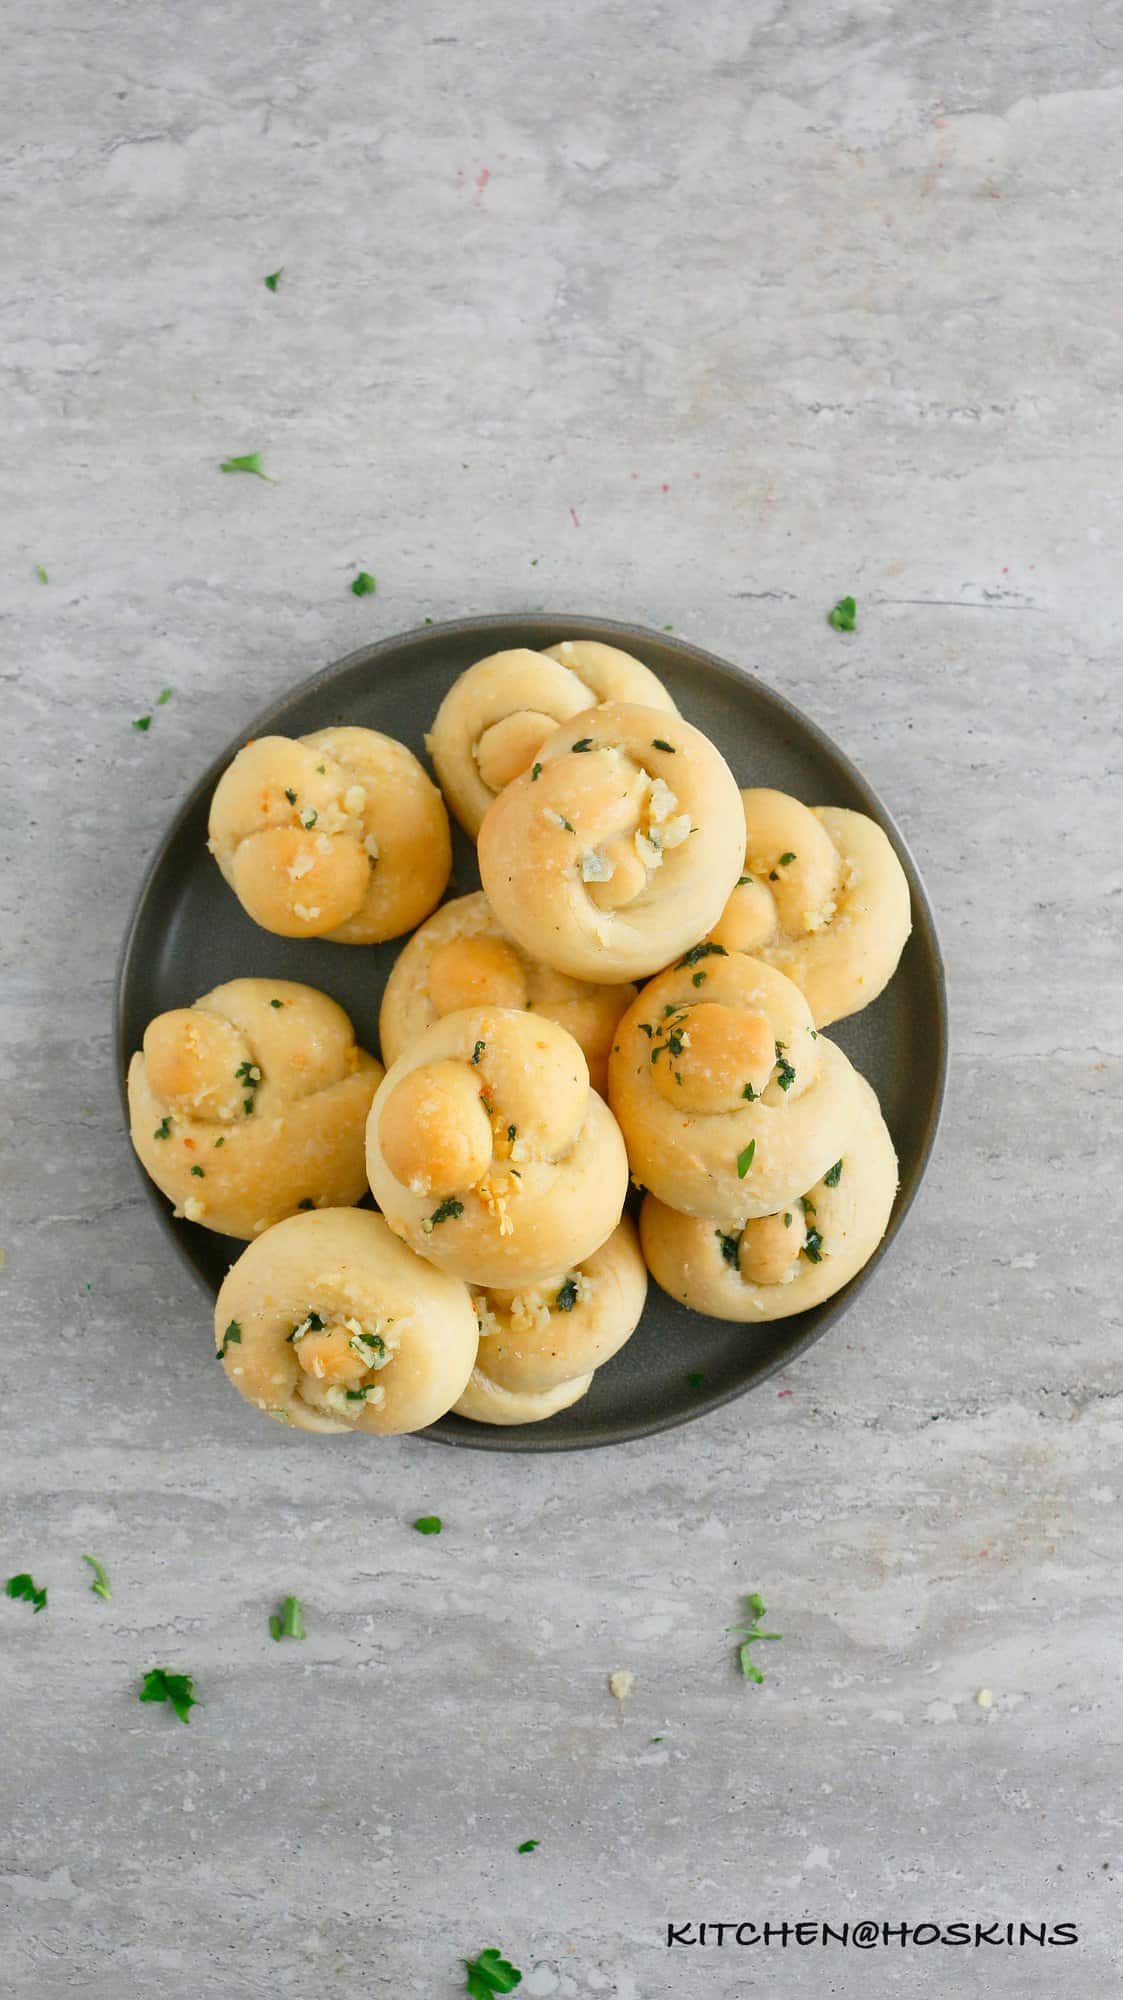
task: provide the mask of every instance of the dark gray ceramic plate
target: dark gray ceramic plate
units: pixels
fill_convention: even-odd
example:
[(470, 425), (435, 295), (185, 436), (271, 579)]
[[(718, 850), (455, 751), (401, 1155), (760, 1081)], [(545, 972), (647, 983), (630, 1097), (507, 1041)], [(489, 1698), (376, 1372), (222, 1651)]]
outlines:
[[(174, 819), (143, 885), (125, 942), (117, 987), (117, 1038), (122, 1094), (127, 1063), (151, 1017), (235, 976), (268, 974), (303, 981), (327, 991), (349, 1011), (361, 1043), (375, 1050), (379, 995), (400, 944), (368, 949), (278, 938), (254, 926), (225, 885), (204, 844), (213, 785), (243, 740), (272, 731), (295, 736), (345, 721), (380, 729), (424, 756), (423, 735), (452, 679), (479, 657), (512, 646), (544, 647), (566, 636), (604, 639), (637, 655), (661, 677), (685, 715), (719, 745), (740, 784), (768, 784), (808, 801), (854, 807), (876, 818), (893, 842), (910, 881), (914, 928), (896, 977), (876, 1004), (830, 1031), (877, 1090), (899, 1154), (902, 1181), (888, 1232), (872, 1263), (833, 1300), (773, 1326), (746, 1328), (692, 1315), (652, 1285), (642, 1324), (625, 1349), (597, 1373), (588, 1397), (543, 1424), (512, 1430), (446, 1417), (427, 1434), (449, 1443), (486, 1449), (555, 1450), (616, 1443), (685, 1422), (743, 1394), (819, 1339), (844, 1313), (887, 1252), (918, 1189), (934, 1140), (943, 1094), (947, 1056), (946, 994), (932, 915), (913, 860), (884, 806), (845, 755), (790, 703), (749, 674), (674, 637), (594, 619), (532, 615), (461, 620), (384, 640), (350, 654), (249, 721), (243, 735), (204, 776)], [(170, 1205), (142, 1175), (162, 1227), (180, 1255), (212, 1296), (242, 1246), (172, 1217)], [(479, 887), (473, 848), (457, 830), (451, 897)]]

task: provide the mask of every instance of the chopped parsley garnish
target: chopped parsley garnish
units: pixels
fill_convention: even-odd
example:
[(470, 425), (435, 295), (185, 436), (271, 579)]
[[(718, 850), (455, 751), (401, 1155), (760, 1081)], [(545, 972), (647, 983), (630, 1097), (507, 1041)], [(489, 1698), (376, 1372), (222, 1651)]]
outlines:
[(531, 782), (536, 782), (542, 769), (542, 762), (534, 762), (531, 773)]
[(102, 1564), (92, 1556), (86, 1554), (82, 1556), (82, 1561), (91, 1567), (95, 1574), (94, 1579), (90, 1587), (92, 1593), (97, 1595), (104, 1601), (110, 1601), (110, 1591), (105, 1570)]
[(575, 833), (575, 828), (564, 815), (559, 815), (560, 823), (563, 829), (568, 831), (572, 834)]
[(841, 1157), (823, 1176), (824, 1185), (833, 1188), (838, 1186), (842, 1173), (843, 1161)]
[(345, 1399), (349, 1402), (357, 1402), (364, 1403), (369, 1395), (380, 1394), (375, 1385), (366, 1385), (356, 1388), (348, 1388), (344, 1390)]
[(717, 1230), (715, 1234), (719, 1243), (723, 1259), (733, 1267), (739, 1266), (739, 1259), (740, 1237), (735, 1233), (727, 1233)]
[(726, 948), (716, 942), (702, 942), (689, 950), (677, 963), (678, 969), (695, 966), (703, 958), (711, 955), (728, 956)]
[(283, 274), (283, 266), (276, 271), (266, 275), (263, 280), (265, 287), (273, 293), (277, 292), (279, 284)]
[(412, 1524), (415, 1531), (426, 1536), (438, 1534), (442, 1531), (443, 1524), (441, 1518), (435, 1515), (430, 1515), (417, 1518)]
[(696, 988), (701, 986), (706, 981), (707, 975), (705, 971), (696, 971), (692, 976), (692, 985)]
[(375, 577), (365, 570), (361, 570), (352, 582), (350, 587), (353, 594), (359, 597), (375, 594), (377, 586)]
[(782, 1091), (787, 1092), (794, 1081), (796, 1076), (796, 1071), (784, 1054), (786, 1044), (777, 1041), (775, 1045), (776, 1053), (776, 1064), (778, 1071), (777, 1082)]
[(673, 1003), (664, 1005), (663, 1010), (663, 1018), (665, 1019), (679, 1010), (677, 1006)]
[(751, 1102), (755, 1101), (757, 1095), (751, 1082), (746, 1082), (743, 1089), (742, 1095), (745, 1100)]
[(13, 1600), (22, 1600), (32, 1603), (36, 1615), (47, 1606), (48, 1596), (47, 1587), (37, 1587), (29, 1573), (20, 1573), (9, 1578), (5, 1587), (6, 1595)]
[(269, 1005), (275, 1010), (282, 1008), (284, 1004), (279, 998), (272, 998)]
[(140, 1702), (169, 1702), (178, 1718), (186, 1725), (189, 1721), (189, 1712), (192, 1707), (200, 1704), (196, 1701), (193, 1678), (189, 1675), (172, 1673), (164, 1668), (157, 1667), (150, 1670), (145, 1675), (139, 1697)]
[(191, 1165), (190, 1172), (192, 1176), (201, 1178), (205, 1177), (204, 1170), (199, 1164)]
[(140, 732), (147, 732), (151, 725), (152, 719), (151, 715), (145, 715), (133, 720), (132, 725), (134, 729)]
[(237, 1320), (232, 1320), (227, 1326), (220, 1346), (217, 1350), (217, 1358), (224, 1359), (231, 1344), (242, 1344), (242, 1330)]
[(507, 1128), (507, 1139), (509, 1144), (513, 1144), (517, 1134), (517, 1126), (514, 1124), (509, 1124)]
[(297, 802), (297, 793), (293, 790), (289, 788), (285, 788), (285, 797), (291, 805), (295, 806)]
[(650, 1041), (654, 1033), (654, 1028), (652, 1024), (642, 1022), (637, 1024), (640, 1031), (644, 1033)]
[(225, 1144), (225, 1135), (221, 1135), (214, 1143), (214, 1149), (218, 1149)]
[(255, 1103), (254, 1095), (262, 1080), (262, 1073), (259, 1067), (248, 1059), (239, 1065), (235, 1073), (236, 1079), (249, 1094), (243, 1100), (244, 1113), (248, 1115), (253, 1112)]
[(555, 1295), (554, 1304), (557, 1310), (565, 1312), (572, 1311), (577, 1302), (578, 1296), (577, 1280), (575, 1276), (570, 1275), (565, 1280)]
[(828, 615), (827, 623), (835, 629), (844, 632), (853, 632), (856, 626), (856, 599), (852, 596), (846, 596), (838, 601)]
[(805, 1216), (812, 1215), (816, 1213), (815, 1205), (805, 1196), (800, 1196), (800, 1203)]
[(796, 852), (788, 851), (779, 856), (779, 866), (787, 866), (797, 858)]
[(682, 1016), (665, 1029), (661, 1027), (660, 1032), (666, 1035), (666, 1039), (655, 1044), (651, 1052), (651, 1063), (655, 1063), (661, 1054), (667, 1053), (674, 1057), (680, 1056), (687, 1046), (683, 1038), (685, 1029), (685, 1016)]
[(754, 1663), (750, 1654), (751, 1645), (761, 1641), (775, 1641), (781, 1639), (782, 1635), (761, 1629), (760, 1620), (766, 1615), (764, 1602), (759, 1593), (754, 1592), (745, 1597), (746, 1612), (752, 1623), (729, 1628), (730, 1631), (744, 1635), (737, 1649), (741, 1672), (746, 1679), (758, 1684), (763, 1683), (764, 1675)]
[(466, 1973), (466, 1990), (471, 2000), (493, 2000), (493, 1995), (509, 1993), (521, 1983), (522, 1975), (510, 1962), (503, 1958), (497, 1948), (488, 1948), (481, 1952), (476, 1959), (464, 1961)]
[(46, 585), (49, 580), (47, 571), (43, 565), (36, 565), (36, 571), (37, 577), (42, 584)]
[(301, 823), (307, 832), (318, 822), (318, 811), (310, 805), (302, 808), (298, 815)]
[(756, 1139), (752, 1139), (748, 1144), (739, 1154), (737, 1158), (737, 1171), (739, 1179), (743, 1179), (747, 1174), (752, 1164), (755, 1153)]
[(670, 743), (663, 739), (652, 739), (652, 747), (664, 752), (671, 754), (677, 754), (675, 748)]
[(742, 874), (738, 879), (737, 887), (744, 886), (751, 883), (754, 879), (751, 874)]
[(450, 1197), (442, 1201), (432, 1215), (421, 1222), (422, 1231), (426, 1234), (432, 1233), (433, 1229), (448, 1220), (457, 1218), (464, 1213), (464, 1204), (456, 1197)]
[(171, 1123), (170, 1116), (165, 1115), (160, 1124), (154, 1131), (154, 1138), (158, 1140), (165, 1140), (170, 1137), (171, 1129)]
[(315, 1209), (315, 1202), (313, 1198), (307, 1197), (301, 1200), (298, 1204), (298, 1211), (308, 1212)]
[(777, 870), (774, 869), (769, 871), (768, 877), (769, 881), (779, 881), (779, 876)]
[(288, 1342), (294, 1342), (302, 1338), (309, 1332), (321, 1332), (325, 1324), (319, 1314), (313, 1311), (309, 1311), (305, 1318), (295, 1326), (287, 1337)]
[(486, 1042), (482, 1039), (476, 1041), (470, 1061), (473, 1066), (477, 1066), (486, 1047)]
[(802, 1252), (813, 1265), (822, 1262), (822, 1235), (816, 1228), (812, 1227), (807, 1232), (805, 1241), (802, 1247)]
[(706, 1380), (704, 1373), (698, 1372), (693, 1372), (687, 1375), (687, 1384), (693, 1388), (697, 1389), (703, 1386)]
[(529, 1839), (519, 1844), (516, 1850), (517, 1853), (522, 1854), (530, 1853), (536, 1850), (540, 1843), (538, 1839)]
[(302, 1619), (302, 1608), (299, 1600), (294, 1595), (284, 1597), (281, 1613), (270, 1615), (268, 1623), (271, 1636), (276, 1642), (285, 1637), (303, 1641), (306, 1637)]
[(274, 483), (264, 471), (259, 451), (249, 454), (232, 457), (222, 462), (219, 469), (224, 473), (245, 473), (257, 476), (269, 483)]
[(790, 1228), (792, 1223), (793, 1217), (791, 1211), (785, 1211), (783, 1216), (784, 1228)]
[(586, 737), (577, 741), (571, 745), (571, 751), (575, 753), (589, 752), (592, 748), (592, 737)]

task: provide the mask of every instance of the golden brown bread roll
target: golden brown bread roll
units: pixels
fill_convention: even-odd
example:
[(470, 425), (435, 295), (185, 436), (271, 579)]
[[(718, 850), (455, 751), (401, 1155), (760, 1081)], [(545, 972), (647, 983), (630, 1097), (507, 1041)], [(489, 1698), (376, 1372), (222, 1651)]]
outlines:
[(717, 919), (741, 871), (744, 843), (743, 813), (733, 776), (715, 746), (678, 715), (617, 703), (585, 711), (544, 741), (529, 771), (512, 781), (491, 805), (479, 833), (479, 862), (484, 891), (503, 928), (533, 956), (574, 977), (608, 983), (646, 976), (697, 940)]
[(808, 808), (780, 791), (761, 788), (742, 791), (747, 838), (743, 874), (710, 936), (731, 951), (745, 951), (776, 966), (798, 985), (808, 1000), (816, 1026), (822, 1027), (856, 1012), (878, 996), (893, 975), (911, 928), (910, 896), (905, 873), (884, 831), (865, 815), (843, 808)]
[(539, 1421), (586, 1393), (594, 1371), (622, 1347), (638, 1325), (646, 1295), (647, 1275), (635, 1226), (626, 1216), (601, 1248), (580, 1263), (536, 1285), (513, 1291), (485, 1290), (474, 1294), (481, 1335), (476, 1366), (467, 1390), (456, 1406), (456, 1413), (482, 1421), (510, 1424)]
[(675, 1212), (648, 1194), (641, 1210), (641, 1237), (649, 1268), (662, 1289), (695, 1311), (726, 1320), (760, 1323), (796, 1314), (834, 1295), (866, 1264), (885, 1234), (897, 1186), (897, 1160), (874, 1090), (859, 1075), (850, 1135), (837, 1161), (803, 1195), (778, 1212), (746, 1222), (742, 1230), (725, 1231), (710, 1220)]
[(614, 647), (591, 641), (564, 641), (542, 652), (526, 648), (511, 649), (482, 659), (459, 676), (442, 701), (427, 743), (450, 809), (473, 839), (496, 793), (531, 764), (542, 743), (560, 723), (602, 701), (631, 701), (674, 713), (674, 704), (654, 674), (637, 659)]
[(215, 1307), (216, 1352), (238, 1393), (275, 1420), (309, 1431), (394, 1434), (421, 1429), (445, 1413), (463, 1392), (475, 1359), (479, 1327), (468, 1288), (420, 1259), (393, 1235), (382, 1217), (361, 1209), (334, 1209), (288, 1218), (251, 1243), (225, 1277)]
[(856, 1074), (841, 1051), (814, 1030), (806, 1000), (795, 985), (772, 967), (708, 942), (693, 949), (645, 987), (620, 1023), (609, 1069), (610, 1101), (624, 1133), (633, 1176), (669, 1206), (733, 1226), (777, 1210), (811, 1185), (840, 1153), (853, 1115)]
[(516, 1010), (483, 1008), (454, 1013), (432, 1023), (392, 1065), (372, 1104), (367, 1131), (367, 1171), (375, 1197), (392, 1228), (419, 1253), (474, 1285), (515, 1288), (540, 1281), (592, 1255), (619, 1221), (628, 1179), (622, 1135), (606, 1105), (589, 1087), (587, 1065), (575, 1040), (553, 1022)]
[(222, 873), (251, 918), (269, 931), (287, 937), (323, 937), (335, 942), (365, 945), (397, 936), (418, 924), (438, 903), (452, 867), (448, 817), (438, 791), (408, 748), (372, 729), (338, 726), (297, 739), (269, 735), (246, 744), (220, 779), (211, 802), (208, 843)]
[(384, 1068), (357, 1044), (349, 1017), (328, 995), (286, 980), (251, 978), (227, 982), (185, 1008), (172, 1010), (151, 1021), (127, 1074), (131, 1135), (144, 1169), (181, 1215), (221, 1234), (250, 1239), (304, 1206), (333, 1207), (356, 1203), (365, 1195), (364, 1136), (367, 1113)]
[(607, 1060), (617, 1022), (636, 992), (632, 984), (599, 985), (572, 979), (530, 957), (504, 933), (481, 892), (443, 904), (414, 934), (398, 956), (383, 993), (379, 1023), (380, 1043), (385, 1062), (392, 1064), (426, 1026), (444, 1015), (472, 1006), (489, 1005), (522, 1008), (556, 1022), (574, 1036), (587, 1059), (592, 1085), (603, 1096), (607, 1081)]

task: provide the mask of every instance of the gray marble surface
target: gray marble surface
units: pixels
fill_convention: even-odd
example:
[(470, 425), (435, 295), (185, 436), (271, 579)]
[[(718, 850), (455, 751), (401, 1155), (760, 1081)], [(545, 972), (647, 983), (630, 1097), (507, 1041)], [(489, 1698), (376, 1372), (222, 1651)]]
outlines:
[[(2, 86), (3, 656), (4, 979), (2, 1564), (49, 1585), (48, 1612), (1, 1602), (3, 1970), (13, 1996), (454, 1996), (463, 1955), (497, 1944), (522, 1968), (527, 1996), (1114, 1994), (1119, 1990), (1121, 1414), (1116, 1266), (1119, 907), (1110, 736), (1118, 693), (1123, 19), (1117, 6), (800, 0), (422, 4), (13, 5)], [(898, 1248), (837, 1334), (753, 1398), (691, 1428), (621, 1450), (542, 1460), (454, 1453), (417, 1439), (343, 1450), (252, 1422), (208, 1358), (207, 1316), (140, 1196), (120, 1127), (108, 1023), (125, 913), (174, 800), (264, 701), (369, 636), (460, 613), (531, 605), (665, 624), (762, 672), (836, 734), (896, 810), (931, 886), (947, 953), (956, 1027), (953, 1080), (939, 1155)], [(664, 1949), (666, 1920), (1069, 1920), (1076, 1948)], [(759, 1689), (738, 1681), (725, 1629), (754, 1588), (782, 1633)], [(135, 1699), (139, 1673), (158, 1660), (193, 1672), (204, 1705), (187, 1729)], [(265, 1620), (286, 1590), (304, 1599), (307, 1643), (274, 1647)], [(257, 449), (278, 484), (218, 475), (223, 456)], [(860, 598), (860, 633), (839, 640), (823, 613), (847, 589)], [(91, 1597), (83, 1550), (108, 1565), (112, 1602)], [(616, 1667), (637, 1676), (623, 1709), (606, 1689)], [(379, 577), (374, 600), (347, 591), (360, 563)], [(446, 1531), (426, 1541), (408, 1523), (431, 1509)], [(129, 726), (171, 684), (146, 737)]]

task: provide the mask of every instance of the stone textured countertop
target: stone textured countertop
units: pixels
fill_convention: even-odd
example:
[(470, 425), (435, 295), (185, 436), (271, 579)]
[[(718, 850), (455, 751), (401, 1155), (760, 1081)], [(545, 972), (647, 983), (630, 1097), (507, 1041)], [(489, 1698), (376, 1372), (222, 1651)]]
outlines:
[[(312, 0), (79, 8), (12, 0), (3, 77), (3, 739), (3, 1428), (0, 1565), (49, 1585), (48, 1611), (0, 1601), (2, 1964), (14, 1998), (452, 2000), (466, 1955), (499, 1945), (539, 1996), (1114, 1994), (1119, 1990), (1121, 1413), (1117, 1298), (1119, 803), (1108, 782), (1119, 695), (1123, 21), (1109, 4), (784, 0), (344, 5)], [(253, 1422), (209, 1359), (207, 1311), (157, 1231), (122, 1134), (110, 1033), (116, 955), (132, 897), (175, 801), (264, 702), (369, 637), (468, 612), (542, 606), (664, 625), (760, 672), (838, 738), (897, 813), (930, 888), (948, 961), (954, 1034), (952, 1082), (938, 1154), (900, 1242), (836, 1333), (749, 1399), (679, 1431), (617, 1450), (540, 1458), (452, 1452), (420, 1439), (341, 1449)], [(779, 1920), (1074, 1922), (1077, 1947), (675, 1949), (666, 1922)], [(753, 1589), (781, 1633), (760, 1688), (739, 1680), (726, 1630)], [(135, 1693), (154, 1661), (192, 1671), (203, 1703), (187, 1731)], [(288, 1590), (304, 1600), (307, 1642), (273, 1646), (265, 1620)], [(256, 450), (278, 484), (218, 475), (224, 456)], [(824, 613), (846, 591), (860, 600), (856, 636), (831, 633)], [(112, 1601), (92, 1597), (82, 1551), (107, 1564)], [(637, 1677), (623, 1706), (607, 1690), (614, 1668)], [(378, 575), (374, 599), (347, 589), (358, 566)]]

